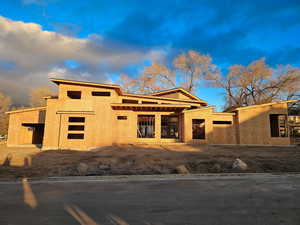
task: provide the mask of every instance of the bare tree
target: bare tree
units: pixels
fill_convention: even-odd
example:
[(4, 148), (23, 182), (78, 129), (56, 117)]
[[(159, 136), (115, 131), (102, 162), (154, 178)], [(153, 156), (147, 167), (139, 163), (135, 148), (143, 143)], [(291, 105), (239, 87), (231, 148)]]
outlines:
[(139, 84), (140, 90), (138, 90), (142, 93), (150, 93), (170, 88), (174, 88), (176, 85), (176, 80), (175, 73), (170, 70), (167, 66), (161, 63), (158, 63), (154, 62), (149, 66), (144, 68), (143, 72), (139, 77)]
[(46, 105), (46, 101), (43, 97), (49, 96), (53, 95), (53, 91), (48, 87), (37, 87), (39, 88), (35, 88), (31, 89), (30, 94), (30, 105), (33, 106), (44, 106)]
[[(202, 80), (210, 80), (219, 78), (219, 71), (216, 65), (212, 64), (212, 59), (210, 56), (202, 54), (198, 52), (191, 50), (187, 52), (179, 55), (173, 60), (173, 64), (169, 67), (162, 62), (154, 62), (149, 66), (145, 67), (143, 71), (137, 78), (135, 84), (129, 89), (134, 89), (138, 92), (143, 93), (150, 93), (175, 87), (180, 86), (191, 92), (195, 91), (196, 86), (200, 85)], [(125, 90), (129, 86), (125, 84)]]
[(138, 92), (139, 87), (138, 82), (136, 79), (134, 79), (126, 74), (121, 74), (119, 80), (121, 81), (119, 82), (124, 92), (125, 91), (127, 93), (134, 93)]
[(256, 104), (261, 104), (279, 100), (291, 99), (295, 97), (300, 90), (300, 70), (296, 68), (292, 68), (291, 66), (279, 66), (275, 69), (270, 68), (265, 62), (264, 57), (249, 64), (248, 66), (236, 65), (230, 67), (227, 76), (214, 80), (215, 86), (224, 88), (226, 101), (226, 109), (241, 106), (246, 106)]
[(0, 134), (7, 134), (8, 122), (8, 116), (4, 113), (8, 111), (12, 103), (10, 97), (6, 96), (2, 93), (0, 91)]
[(201, 80), (210, 80), (214, 79), (219, 78), (219, 70), (216, 65), (212, 64), (212, 58), (208, 55), (202, 54), (195, 51), (191, 50), (186, 53), (183, 53), (176, 57), (173, 61), (174, 66), (177, 72), (178, 72), (179, 80), (181, 80), (181, 86), (185, 88), (187, 91), (194, 92), (197, 86), (201, 85)]

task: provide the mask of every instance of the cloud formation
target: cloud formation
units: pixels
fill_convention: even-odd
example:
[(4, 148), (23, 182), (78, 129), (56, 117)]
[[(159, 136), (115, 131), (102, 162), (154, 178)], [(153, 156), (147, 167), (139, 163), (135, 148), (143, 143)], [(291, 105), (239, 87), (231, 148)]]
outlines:
[[(45, 84), (49, 76), (56, 76), (69, 79), (90, 80), (95, 80), (104, 82), (109, 79), (106, 75), (108, 71), (117, 71), (121, 68), (129, 64), (137, 64), (142, 62), (143, 60), (156, 58), (161, 56), (160, 51), (152, 50), (146, 51), (138, 50), (105, 40), (101, 36), (93, 34), (86, 38), (77, 38), (54, 32), (44, 31), (40, 25), (33, 23), (26, 23), (19, 21), (14, 21), (0, 16), (0, 77), (1, 89), (21, 103), (26, 96), (27, 88)], [(17, 99), (19, 95), (24, 97), (21, 99)], [(16, 88), (21, 86), (25, 89)]]

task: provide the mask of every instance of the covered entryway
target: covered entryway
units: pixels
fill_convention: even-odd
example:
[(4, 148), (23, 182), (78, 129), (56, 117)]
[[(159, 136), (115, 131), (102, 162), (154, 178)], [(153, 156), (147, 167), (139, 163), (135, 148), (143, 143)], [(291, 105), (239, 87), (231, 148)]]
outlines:
[(44, 128), (45, 124), (43, 123), (22, 123), (22, 126), (27, 127), (32, 131), (32, 143), (30, 144), (41, 145), (42, 145), (43, 141), (44, 133)]
[[(182, 111), (190, 107), (190, 105), (180, 104), (136, 104), (112, 103), (111, 105), (116, 114), (115, 127), (117, 133), (126, 134), (126, 142), (145, 143), (175, 143), (183, 141), (183, 128)], [(120, 142), (125, 142), (125, 138), (120, 138)]]

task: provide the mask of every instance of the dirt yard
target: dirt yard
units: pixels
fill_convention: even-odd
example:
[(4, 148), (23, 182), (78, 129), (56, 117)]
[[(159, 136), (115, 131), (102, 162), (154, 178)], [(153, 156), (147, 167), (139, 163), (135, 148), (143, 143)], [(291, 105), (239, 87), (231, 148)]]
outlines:
[[(92, 151), (52, 150), (46, 151), (35, 148), (7, 148), (4, 144), (0, 144), (0, 178), (42, 177), (53, 176), (101, 175), (118, 175), (141, 174), (164, 174), (177, 173), (176, 167), (183, 164), (191, 173), (254, 172), (300, 172), (300, 147), (251, 147), (229, 146), (210, 146), (188, 145), (177, 144), (171, 145), (119, 145), (103, 147)], [(236, 169), (232, 169), (232, 164), (238, 157), (248, 165), (248, 169), (244, 171), (240, 171)]]

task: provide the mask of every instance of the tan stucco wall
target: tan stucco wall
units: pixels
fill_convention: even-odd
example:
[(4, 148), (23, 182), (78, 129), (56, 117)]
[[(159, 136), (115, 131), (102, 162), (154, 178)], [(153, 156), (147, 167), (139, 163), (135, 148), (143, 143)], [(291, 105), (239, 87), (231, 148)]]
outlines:
[(8, 137), (7, 144), (8, 146), (23, 145), (32, 144), (33, 132), (32, 130), (27, 127), (23, 126), (22, 127), (22, 123), (44, 123), (45, 119), (45, 110), (34, 110), (30, 111), (20, 112), (9, 114), (9, 120)]
[(290, 145), (290, 137), (271, 137), (270, 123), (269, 116), (271, 114), (287, 114), (287, 103), (278, 103), (278, 104), (254, 107), (251, 107), (239, 110), (237, 113), (237, 120), (239, 124), (239, 144), (247, 144), (270, 145)]
[[(44, 149), (61, 148), (66, 149), (71, 148), (86, 149), (101, 146), (110, 145), (116, 143), (166, 142), (177, 140), (161, 139), (160, 129), (161, 115), (165, 115), (174, 114), (174, 112), (158, 112), (154, 111), (150, 112), (146, 111), (118, 110), (112, 109), (110, 103), (121, 103), (123, 99), (131, 99), (138, 100), (140, 104), (143, 101), (155, 101), (159, 103), (166, 103), (173, 104), (178, 102), (168, 100), (150, 99), (139, 97), (119, 96), (117, 92), (113, 89), (80, 86), (61, 84), (59, 87), (59, 99), (47, 99), (47, 107), (46, 126), (44, 140)], [(155, 138), (137, 138), (137, 115), (155, 115)], [(86, 118), (85, 125), (85, 138), (82, 140), (67, 139), (68, 129), (69, 124), (68, 119), (69, 116), (83, 116)], [(69, 99), (66, 94), (68, 90), (81, 91), (82, 93), (81, 99)], [(111, 97), (91, 96), (91, 91), (111, 91)], [(127, 120), (117, 120), (117, 116), (127, 116)], [(191, 103), (191, 105), (200, 106), (200, 104)], [(77, 133), (73, 131), (69, 133)]]
[[(236, 142), (235, 136), (235, 132), (233, 120), (233, 114), (227, 113), (213, 113), (213, 107), (206, 108), (193, 110), (188, 110), (184, 112), (184, 136), (183, 140), (187, 143), (198, 143), (219, 144), (235, 144)], [(205, 119), (205, 140), (199, 139), (192, 139), (192, 119)], [(233, 123), (230, 125), (214, 125), (213, 122), (214, 120), (225, 121), (230, 121)]]
[(174, 92), (172, 93), (162, 94), (158, 96), (172, 98), (182, 99), (191, 100), (191, 99), (190, 97), (186, 95), (181, 92)]
[[(135, 143), (150, 142), (155, 143), (179, 141), (189, 143), (230, 144), (252, 144), (275, 145), (285, 145), (290, 144), (290, 138), (270, 138), (270, 129), (269, 114), (287, 114), (287, 103), (264, 106), (252, 107), (239, 110), (235, 113), (213, 113), (214, 107), (202, 107), (200, 103), (171, 100), (165, 100), (157, 98), (137, 96), (120, 96), (116, 89), (97, 87), (66, 84), (59, 84), (59, 97), (47, 99), (46, 118), (44, 113), (42, 117), (39, 110), (24, 112), (10, 113), (8, 145), (15, 145), (30, 144), (32, 140), (32, 131), (26, 127), (21, 126), (22, 123), (28, 123), (45, 122), (45, 128), (43, 144), (43, 149), (87, 149), (119, 143)], [(122, 103), (122, 99), (129, 99), (138, 100), (138, 102), (147, 101), (169, 104), (187, 104), (200, 107), (199, 109), (186, 110), (176, 113), (179, 118), (179, 140), (169, 139), (161, 139), (161, 116), (173, 114), (176, 112), (147, 111), (121, 110), (113, 109), (110, 103)], [(155, 138), (137, 138), (137, 119), (138, 115), (155, 115)], [(68, 126), (72, 124), (67, 120), (71, 116), (76, 116), (85, 117), (84, 139), (67, 139), (68, 133), (82, 133), (82, 131), (68, 131)], [(205, 139), (192, 140), (192, 119), (205, 119)], [(74, 91), (82, 91), (81, 99), (70, 99), (67, 95), (67, 90)], [(91, 91), (110, 91), (112, 96), (92, 96)], [(231, 124), (213, 124), (214, 120), (219, 121), (231, 121)], [(116, 116), (127, 116), (127, 120), (118, 120)]]
[(236, 125), (234, 121), (234, 115), (230, 114), (222, 113), (214, 113), (216, 114), (212, 114), (212, 122), (215, 121), (229, 121), (232, 123), (230, 124), (213, 124), (213, 138), (212, 143), (215, 144), (235, 144), (237, 143), (236, 136), (236, 132), (237, 132), (235, 127)]

